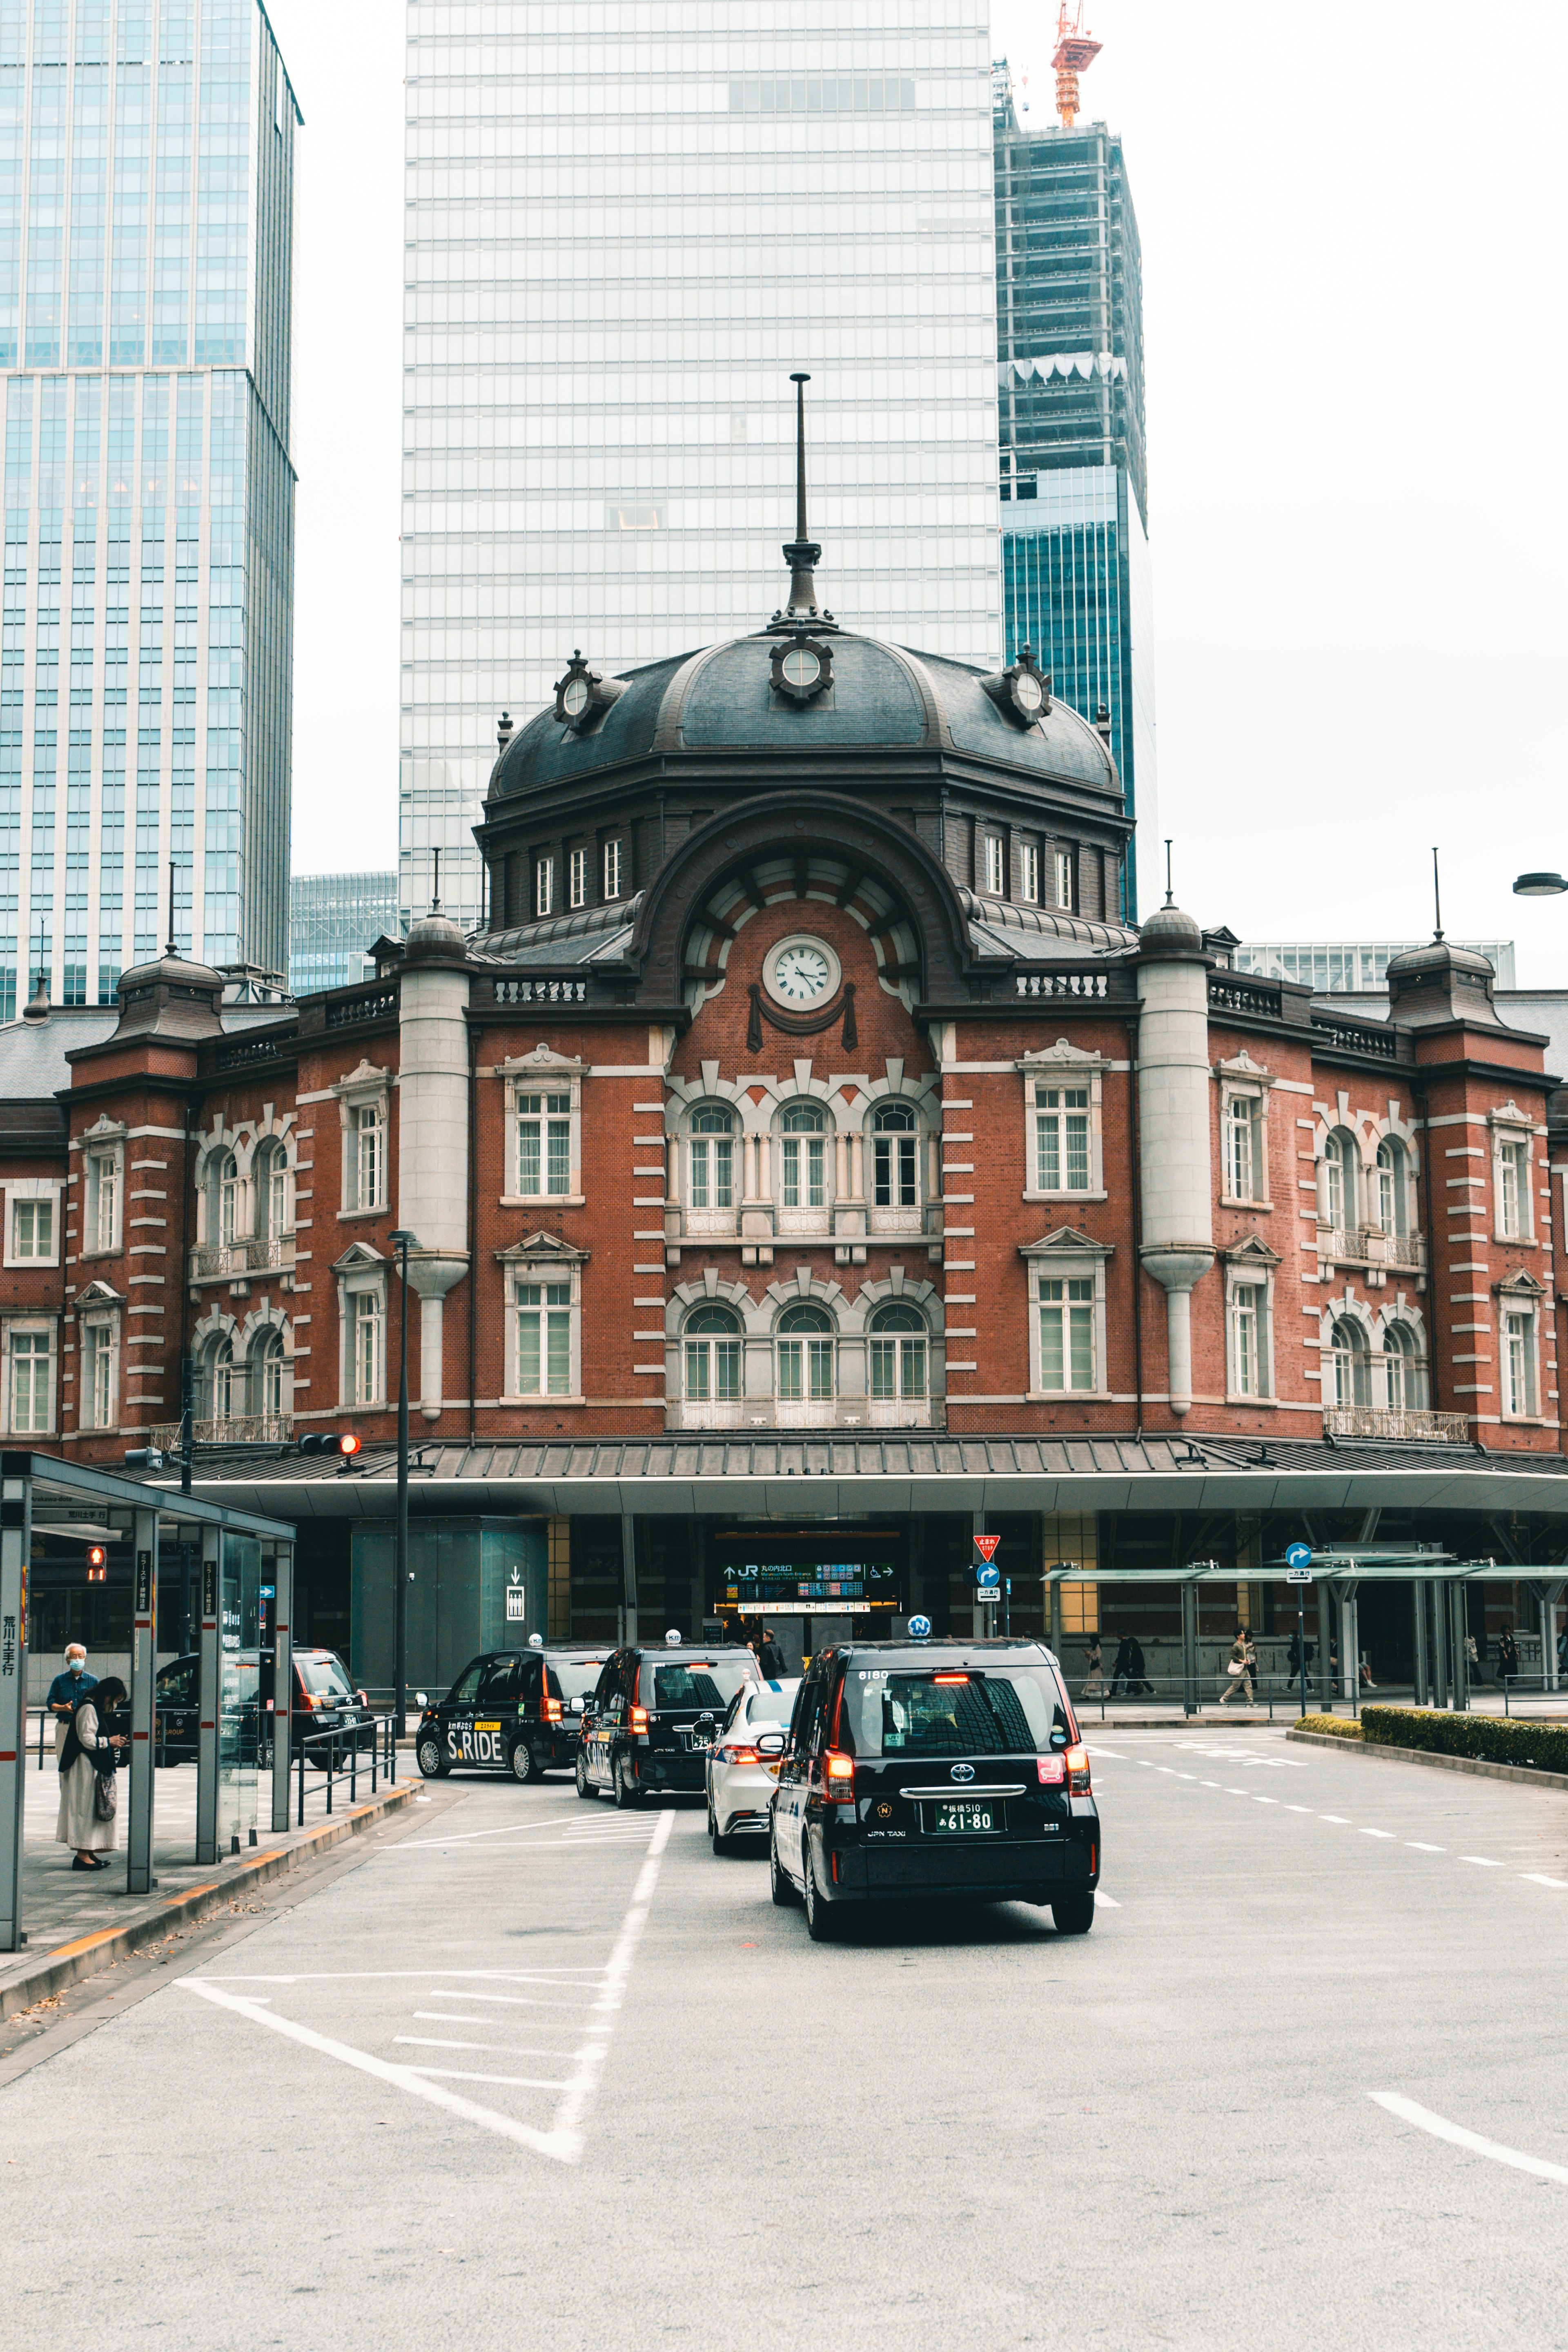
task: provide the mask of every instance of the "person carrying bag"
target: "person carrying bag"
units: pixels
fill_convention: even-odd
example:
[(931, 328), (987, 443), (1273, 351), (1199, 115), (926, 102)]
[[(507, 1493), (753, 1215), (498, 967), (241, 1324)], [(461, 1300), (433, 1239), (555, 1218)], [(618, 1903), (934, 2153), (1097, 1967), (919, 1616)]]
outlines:
[(75, 1849), (74, 1870), (96, 1870), (107, 1867), (100, 1855), (115, 1847), (118, 1792), (115, 1777), (126, 1743), (123, 1734), (109, 1732), (106, 1727), (113, 1710), (125, 1705), (127, 1695), (123, 1682), (112, 1675), (98, 1683), (74, 1709), (59, 1759), (60, 1797), (55, 1840)]

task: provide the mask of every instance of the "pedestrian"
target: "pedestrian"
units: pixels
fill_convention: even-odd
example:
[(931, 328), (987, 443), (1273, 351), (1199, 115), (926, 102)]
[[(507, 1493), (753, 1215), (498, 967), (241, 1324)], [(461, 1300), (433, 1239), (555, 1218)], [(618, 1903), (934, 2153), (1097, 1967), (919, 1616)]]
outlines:
[(114, 1776), (126, 1743), (124, 1736), (106, 1729), (113, 1710), (124, 1705), (127, 1696), (124, 1683), (111, 1675), (95, 1684), (91, 1692), (79, 1699), (70, 1721), (59, 1761), (60, 1797), (55, 1840), (75, 1849), (74, 1870), (98, 1870), (108, 1866), (99, 1856), (114, 1848), (117, 1793)]
[(1359, 1666), (1360, 1684), (1363, 1688), (1373, 1689), (1379, 1687), (1371, 1676), (1369, 1661), (1364, 1652), (1360, 1658)]
[(1095, 1696), (1103, 1698), (1105, 1691), (1102, 1669), (1102, 1651), (1100, 1634), (1096, 1632), (1090, 1634), (1085, 1649), (1087, 1674), (1079, 1696), (1085, 1697)]
[(1481, 1665), (1477, 1639), (1473, 1633), (1467, 1633), (1464, 1638), (1464, 1649), (1467, 1662), (1468, 1678), (1473, 1685), (1481, 1685), (1484, 1680), (1481, 1670)]
[(1129, 1634), (1125, 1644), (1128, 1654), (1130, 1677), (1128, 1685), (1129, 1695), (1153, 1695), (1153, 1684), (1147, 1679), (1144, 1656), (1136, 1636)]
[(787, 1661), (772, 1628), (764, 1628), (763, 1638), (758, 1653), (759, 1663), (764, 1678), (770, 1680), (782, 1679), (787, 1673)]
[(1131, 1635), (1124, 1635), (1121, 1641), (1113, 1665), (1110, 1695), (1114, 1696), (1122, 1696), (1131, 1674), (1131, 1658), (1132, 1641)]
[(1299, 1631), (1290, 1634), (1288, 1649), (1288, 1673), (1289, 1681), (1294, 1685), (1302, 1679), (1303, 1661), (1310, 1669), (1315, 1654), (1315, 1644), (1309, 1642), (1303, 1646)]
[(79, 1700), (96, 1686), (96, 1678), (86, 1672), (87, 1657), (85, 1646), (78, 1641), (66, 1645), (64, 1671), (54, 1677), (49, 1688), (47, 1706), (55, 1721), (55, 1751), (57, 1762), (63, 1749), (72, 1716)]
[(1568, 1674), (1568, 1625), (1558, 1633), (1556, 1643), (1556, 1653), (1560, 1677)]
[(1257, 1654), (1250, 1635), (1245, 1628), (1237, 1627), (1226, 1666), (1228, 1683), (1219, 1704), (1226, 1705), (1245, 1687), (1247, 1705), (1256, 1704), (1255, 1678), (1257, 1664)]
[(1506, 1624), (1500, 1633), (1497, 1647), (1497, 1669), (1500, 1682), (1505, 1685), (1520, 1674), (1520, 1655), (1511, 1628)]

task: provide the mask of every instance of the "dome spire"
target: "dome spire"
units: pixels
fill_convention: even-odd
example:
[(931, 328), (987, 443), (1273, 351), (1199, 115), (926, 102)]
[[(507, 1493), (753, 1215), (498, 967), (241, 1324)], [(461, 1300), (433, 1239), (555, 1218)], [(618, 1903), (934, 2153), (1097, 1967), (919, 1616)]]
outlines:
[(787, 605), (774, 614), (770, 626), (814, 628), (837, 626), (829, 611), (818, 605), (813, 568), (822, 553), (821, 546), (809, 539), (806, 507), (804, 386), (811, 380), (808, 373), (794, 373), (790, 379), (797, 388), (796, 441), (796, 502), (795, 538), (782, 548), (792, 574)]

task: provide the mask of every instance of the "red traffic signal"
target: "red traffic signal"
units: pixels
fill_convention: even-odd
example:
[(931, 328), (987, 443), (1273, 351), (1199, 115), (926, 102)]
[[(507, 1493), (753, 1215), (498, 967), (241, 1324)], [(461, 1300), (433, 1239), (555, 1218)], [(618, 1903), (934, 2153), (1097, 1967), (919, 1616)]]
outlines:
[(87, 1580), (101, 1582), (107, 1580), (107, 1551), (105, 1546), (94, 1544), (88, 1548), (86, 1558)]
[(340, 1457), (353, 1456), (361, 1451), (362, 1440), (353, 1433), (312, 1433), (298, 1439), (298, 1450), (302, 1454), (329, 1454)]

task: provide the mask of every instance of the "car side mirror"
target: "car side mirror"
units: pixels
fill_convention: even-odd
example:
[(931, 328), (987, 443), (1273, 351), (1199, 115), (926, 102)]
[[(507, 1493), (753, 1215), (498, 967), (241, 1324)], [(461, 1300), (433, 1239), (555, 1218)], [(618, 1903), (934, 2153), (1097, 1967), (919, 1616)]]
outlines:
[(754, 1744), (760, 1755), (781, 1756), (785, 1753), (787, 1746), (785, 1735), (781, 1731), (768, 1731), (758, 1734)]
[(427, 1693), (421, 1688), (415, 1693), (416, 1704), (423, 1709), (428, 1706), (429, 1703)]

